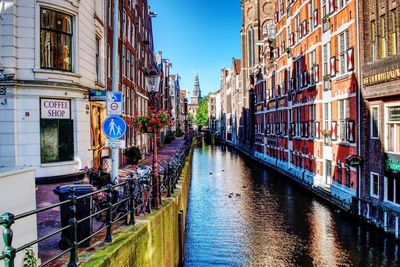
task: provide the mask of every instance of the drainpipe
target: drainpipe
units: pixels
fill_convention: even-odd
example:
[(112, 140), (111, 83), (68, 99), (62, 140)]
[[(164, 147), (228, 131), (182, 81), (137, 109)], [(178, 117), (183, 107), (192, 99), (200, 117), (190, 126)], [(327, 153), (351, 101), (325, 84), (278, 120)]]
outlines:
[[(361, 122), (360, 118), (361, 112), (361, 88), (360, 84), (361, 78), (361, 71), (360, 48), (360, 36), (359, 13), (359, 2), (360, 1), (356, 0), (356, 19), (357, 47), (357, 94), (356, 92), (357, 98), (357, 108), (358, 114), (357, 119), (358, 141), (357, 151), (358, 155), (360, 155), (361, 149), (360, 150), (361, 144), (361, 128), (360, 124)], [(357, 169), (358, 182), (357, 187), (357, 196), (358, 200), (357, 203), (358, 211), (358, 215), (362, 214), (361, 213), (360, 198), (361, 200), (361, 169), (360, 165)]]

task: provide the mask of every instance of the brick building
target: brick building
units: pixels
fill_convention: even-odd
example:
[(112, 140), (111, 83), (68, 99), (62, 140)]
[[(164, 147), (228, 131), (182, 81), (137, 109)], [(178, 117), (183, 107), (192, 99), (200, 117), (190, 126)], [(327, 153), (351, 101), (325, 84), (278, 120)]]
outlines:
[(360, 32), (361, 39), (360, 46), (360, 59), (362, 68), (361, 91), (361, 114), (360, 119), (361, 131), (361, 156), (365, 159), (361, 172), (363, 182), (361, 186), (361, 215), (386, 231), (394, 233), (398, 238), (399, 234), (400, 198), (400, 162), (400, 74), (399, 36), (400, 26), (399, 22), (400, 12), (399, 1), (394, 0), (384, 1), (371, 0), (373, 1), (359, 1), (359, 6), (361, 23)]
[[(350, 155), (357, 155), (357, 81), (357, 69), (356, 58), (357, 36), (355, 15), (356, 11), (356, 1), (285, 1), (275, 1), (275, 44), (271, 45), (270, 39), (264, 43), (265, 59), (268, 59), (269, 50), (274, 49), (274, 59), (264, 64), (265, 68), (257, 75), (256, 96), (256, 128), (258, 137), (256, 156), (307, 184), (325, 191), (344, 208), (350, 209), (357, 192), (357, 169), (347, 165), (346, 158)], [(264, 75), (264, 81), (258, 81), (262, 77)], [(261, 97), (265, 93), (265, 102)], [(265, 103), (264, 112), (261, 110)], [(264, 140), (261, 139), (264, 131)]]
[[(119, 6), (120, 12), (119, 45), (118, 49), (119, 63), (120, 86), (119, 90), (122, 91), (124, 98), (124, 117), (146, 114), (149, 103), (148, 94), (146, 90), (145, 79), (147, 73), (152, 69), (156, 69), (152, 31), (152, 27), (151, 18), (152, 14), (149, 9), (148, 0), (131, 0), (129, 1), (121, 1)], [(112, 60), (113, 12), (113, 0), (108, 0), (107, 30), (107, 88), (111, 91), (112, 79)], [(136, 146), (140, 148), (143, 154), (147, 152), (149, 146), (146, 134), (136, 134), (131, 127), (127, 132), (125, 137), (127, 147)]]

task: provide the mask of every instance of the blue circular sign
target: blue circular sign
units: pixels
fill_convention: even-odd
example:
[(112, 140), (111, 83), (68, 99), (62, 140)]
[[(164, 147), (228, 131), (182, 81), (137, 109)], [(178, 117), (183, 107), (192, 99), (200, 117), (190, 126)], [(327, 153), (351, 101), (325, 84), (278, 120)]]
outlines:
[(104, 121), (102, 127), (103, 133), (110, 139), (118, 139), (124, 136), (127, 128), (125, 121), (122, 118), (118, 116), (108, 116)]

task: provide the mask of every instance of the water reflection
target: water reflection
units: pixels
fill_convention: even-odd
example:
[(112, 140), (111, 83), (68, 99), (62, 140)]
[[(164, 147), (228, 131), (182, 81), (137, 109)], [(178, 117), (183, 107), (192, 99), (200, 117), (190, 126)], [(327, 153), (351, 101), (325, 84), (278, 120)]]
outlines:
[(342, 215), (324, 205), (283, 177), (270, 173), (227, 148), (204, 145), (195, 150), (193, 158), (192, 181), (190, 190), (188, 214), (186, 220), (187, 225), (185, 251), (185, 266), (388, 266), (399, 265), (398, 244), (391, 239), (382, 238), (382, 234), (370, 231), (364, 227), (355, 225)]

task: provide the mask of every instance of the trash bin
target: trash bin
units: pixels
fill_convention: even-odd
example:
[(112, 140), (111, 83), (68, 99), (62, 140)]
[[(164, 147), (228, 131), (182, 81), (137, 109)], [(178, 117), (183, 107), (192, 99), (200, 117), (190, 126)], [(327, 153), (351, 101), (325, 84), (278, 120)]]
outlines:
[[(84, 195), (90, 193), (94, 191), (94, 187), (92, 185), (82, 184), (73, 184), (69, 185), (59, 186), (53, 192), (59, 196), (60, 203), (61, 202), (69, 199), (70, 192), (70, 188), (75, 188), (75, 195), (78, 196)], [(92, 197), (88, 197), (86, 198), (78, 200), (76, 206), (76, 217), (78, 221), (86, 217), (90, 216), (91, 212), (92, 202)], [(88, 219), (78, 224), (77, 231), (77, 237), (79, 242), (87, 237), (91, 234), (91, 219)], [(69, 225), (69, 220), (72, 216), (72, 212), (70, 209), (70, 203), (67, 203), (60, 206), (61, 223), (61, 227), (65, 227)], [(72, 245), (71, 234), (72, 229), (68, 228), (68, 229), (62, 231), (61, 235), (61, 239), (59, 242), (59, 247), (62, 249), (67, 249)], [(86, 247), (90, 245), (90, 239), (89, 239), (79, 245), (82, 247)]]

